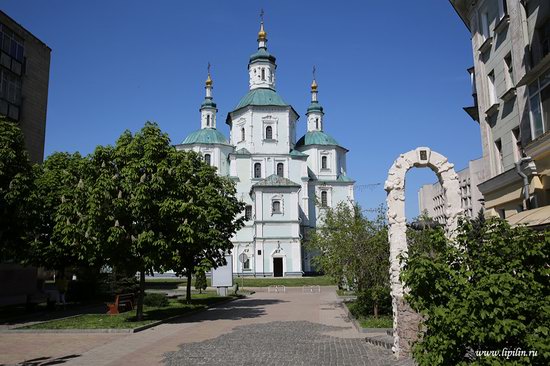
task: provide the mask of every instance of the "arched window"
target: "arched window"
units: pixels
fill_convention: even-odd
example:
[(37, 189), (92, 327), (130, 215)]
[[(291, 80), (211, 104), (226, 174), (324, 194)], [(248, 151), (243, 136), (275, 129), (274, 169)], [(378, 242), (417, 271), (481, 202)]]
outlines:
[(206, 124), (208, 128), (210, 125), (210, 115), (207, 115), (206, 118)]
[(266, 139), (271, 140), (273, 137), (272, 131), (272, 127), (271, 126), (267, 126), (265, 132), (265, 137)]
[(323, 207), (327, 207), (328, 197), (327, 191), (322, 191), (321, 194), (321, 206)]
[(276, 172), (279, 177), (283, 177), (284, 175), (284, 164), (282, 163), (277, 163)]
[(328, 169), (327, 156), (322, 156), (321, 163), (321, 168), (324, 169)]
[(272, 212), (275, 213), (281, 213), (281, 202), (278, 200), (276, 200), (272, 202)]
[(254, 178), (261, 178), (261, 163), (255, 163), (254, 166)]
[(243, 126), (241, 129), (241, 141), (245, 141), (245, 129)]
[(318, 131), (319, 127), (319, 118), (316, 118), (315, 123), (316, 121), (316, 128)]
[(209, 154), (205, 154), (204, 157), (204, 161), (205, 159), (206, 164), (211, 165), (211, 155)]
[(262, 68), (261, 71), (261, 79), (265, 81), (265, 68)]
[(247, 220), (247, 221), (252, 219), (252, 207), (251, 205), (247, 205), (245, 208), (245, 220)]

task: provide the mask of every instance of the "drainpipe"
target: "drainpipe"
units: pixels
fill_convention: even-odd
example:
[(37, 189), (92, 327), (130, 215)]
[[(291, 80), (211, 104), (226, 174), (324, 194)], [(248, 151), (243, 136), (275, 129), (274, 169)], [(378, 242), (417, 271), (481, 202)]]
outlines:
[(516, 171), (521, 178), (522, 176), (523, 182), (523, 189), (525, 204), (525, 209), (528, 210), (530, 209), (530, 205), (529, 182), (528, 176), (523, 172), (521, 168), (521, 164), (525, 162), (528, 163), (532, 161), (531, 157), (523, 157), (515, 163)]

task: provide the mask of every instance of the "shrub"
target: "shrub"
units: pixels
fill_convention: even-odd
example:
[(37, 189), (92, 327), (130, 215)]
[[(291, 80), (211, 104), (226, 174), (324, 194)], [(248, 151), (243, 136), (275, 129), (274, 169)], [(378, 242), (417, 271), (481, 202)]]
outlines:
[(207, 286), (207, 281), (205, 272), (202, 268), (196, 272), (195, 285), (195, 289), (202, 293), (203, 290), (206, 290)]
[(147, 293), (144, 298), (144, 304), (145, 306), (154, 307), (164, 307), (168, 306), (169, 302), (167, 297), (163, 294), (157, 293)]
[[(498, 219), (485, 221), (482, 216), (475, 220), (461, 222), (456, 239), (457, 246), (449, 245), (441, 231), (436, 230), (429, 233), (429, 245), (421, 250), (412, 246), (401, 278), (410, 289), (407, 300), (415, 310), (425, 316), (423, 336), (413, 347), (413, 355), (419, 365), (468, 364), (486, 365), (515, 364), (519, 365), (550, 364), (550, 306), (549, 277), (550, 231), (541, 232), (522, 227), (511, 228), (505, 221)], [(537, 357), (509, 357), (483, 356), (475, 353), (482, 351), (500, 351), (505, 349), (510, 350), (537, 351)]]

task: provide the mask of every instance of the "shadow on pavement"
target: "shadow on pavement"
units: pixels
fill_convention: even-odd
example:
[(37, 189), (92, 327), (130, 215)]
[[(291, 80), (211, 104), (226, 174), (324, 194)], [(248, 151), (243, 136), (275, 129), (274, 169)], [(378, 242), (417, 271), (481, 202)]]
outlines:
[(62, 364), (72, 359), (81, 356), (76, 354), (69, 355), (55, 358), (47, 357), (41, 357), (23, 361), (16, 366), (42, 366)]
[(229, 303), (220, 305), (194, 315), (183, 318), (175, 319), (167, 323), (175, 324), (182, 323), (189, 323), (205, 321), (222, 320), (237, 320), (247, 318), (253, 318), (260, 317), (266, 314), (264, 306), (278, 304), (288, 302), (283, 300), (275, 299), (244, 299), (240, 300), (236, 300)]

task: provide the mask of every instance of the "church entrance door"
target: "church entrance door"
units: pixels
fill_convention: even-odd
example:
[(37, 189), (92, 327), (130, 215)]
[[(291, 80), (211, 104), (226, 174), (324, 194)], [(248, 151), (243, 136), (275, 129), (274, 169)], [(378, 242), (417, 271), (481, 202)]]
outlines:
[(279, 258), (273, 258), (273, 265), (274, 271), (273, 269), (274, 277), (283, 277), (283, 258)]

